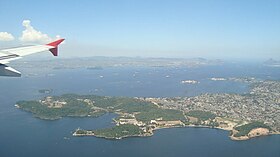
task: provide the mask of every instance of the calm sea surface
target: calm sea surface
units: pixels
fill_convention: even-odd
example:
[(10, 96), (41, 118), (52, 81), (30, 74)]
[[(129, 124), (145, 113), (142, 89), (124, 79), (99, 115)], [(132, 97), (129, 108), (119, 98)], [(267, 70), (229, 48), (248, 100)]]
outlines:
[[(247, 92), (249, 88), (247, 84), (227, 81), (212, 81), (208, 78), (215, 77), (254, 77), (262, 79), (280, 80), (280, 68), (266, 67), (259, 65), (242, 65), (230, 64), (232, 65), (202, 67), (198, 68), (188, 68), (184, 67), (172, 68), (147, 67), (113, 68), (106, 68), (102, 70), (72, 69), (51, 70), (44, 74), (30, 77), (24, 76), (20, 78), (0, 78), (0, 157), (36, 157), (63, 156), (67, 157), (86, 156), (114, 156), (119, 157), (128, 156), (141, 157), (158, 156), (165, 157), (169, 156), (214, 157), (280, 157), (280, 136), (276, 135), (256, 138), (246, 141), (233, 141), (228, 138), (228, 132), (220, 130), (203, 128), (180, 128), (164, 129), (156, 131), (155, 135), (151, 137), (139, 138), (129, 138), (122, 140), (106, 140), (101, 138), (89, 137), (72, 137), (71, 132), (79, 127), (86, 129), (92, 129), (110, 127), (114, 125), (111, 120), (116, 115), (110, 114), (97, 118), (65, 118), (54, 121), (46, 121), (34, 118), (32, 114), (24, 112), (14, 107), (15, 103), (20, 100), (38, 99), (48, 95), (46, 94), (39, 94), (38, 89), (53, 89), (52, 95), (58, 95), (66, 93), (91, 94), (114, 96), (145, 97), (159, 97), (192, 96), (204, 93), (243, 93)], [(199, 84), (181, 84), (181, 80), (196, 80), (200, 82)], [(31, 69), (17, 68), (25, 74)]]

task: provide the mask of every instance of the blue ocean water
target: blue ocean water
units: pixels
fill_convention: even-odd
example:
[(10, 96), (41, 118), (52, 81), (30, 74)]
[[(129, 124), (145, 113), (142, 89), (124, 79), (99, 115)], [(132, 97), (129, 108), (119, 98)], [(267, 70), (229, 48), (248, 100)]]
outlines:
[[(161, 97), (188, 96), (198, 95), (202, 93), (243, 93), (247, 92), (249, 88), (247, 84), (227, 81), (212, 81), (208, 78), (215, 77), (244, 77), (246, 76), (264, 79), (269, 79), (280, 80), (280, 72), (279, 68), (267, 67), (256, 65), (229, 64), (221, 66), (211, 66), (195, 68), (179, 67), (168, 68), (164, 67), (136, 67), (106, 68), (102, 70), (72, 69), (51, 70), (47, 74), (29, 77), (25, 76), (18, 78), (0, 78), (0, 157), (9, 157), (26, 156), (30, 157), (59, 156), (65, 156), (69, 157), (80, 156), (150, 156), (186, 156), (199, 157), (203, 156), (214, 157), (224, 156), (231, 157), (238, 156), (251, 157), (261, 157), (265, 156), (274, 157), (280, 157), (280, 136), (276, 135), (256, 138), (246, 141), (233, 141), (228, 138), (228, 132), (220, 130), (203, 128), (180, 128), (164, 129), (156, 131), (155, 135), (151, 137), (139, 138), (129, 138), (121, 140), (106, 140), (101, 138), (89, 137), (72, 137), (71, 132), (79, 127), (86, 129), (92, 129), (108, 127), (114, 125), (111, 120), (115, 115), (110, 113), (98, 118), (65, 118), (54, 121), (47, 121), (34, 118), (31, 113), (27, 113), (15, 108), (14, 105), (18, 100), (38, 99), (48, 95), (39, 93), (38, 89), (53, 89), (52, 95), (58, 95), (66, 93), (91, 94), (114, 96)], [(181, 80), (198, 80), (201, 84), (181, 84)], [(24, 73), (27, 69), (19, 69)]]

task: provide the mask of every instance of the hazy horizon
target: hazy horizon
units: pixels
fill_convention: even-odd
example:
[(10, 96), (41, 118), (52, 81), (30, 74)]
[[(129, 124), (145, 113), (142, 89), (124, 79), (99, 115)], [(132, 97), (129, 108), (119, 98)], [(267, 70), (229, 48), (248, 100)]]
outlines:
[[(2, 0), (0, 3), (0, 16), (1, 20), (0, 33), (0, 48), (23, 45), (33, 43), (45, 43), (58, 38), (66, 38), (65, 44), (61, 45), (60, 57), (72, 57), (101, 56), (156, 57), (179, 58), (194, 58), (201, 57), (205, 58), (255, 60), (265, 60), (271, 58), (280, 60), (280, 48), (279, 44), (280, 38), (280, 1), (276, 0), (272, 0), (222, 1), (218, 0), (212, 1), (203, 0), (195, 1), (187, 1), (179, 0), (175, 1), (157, 0), (149, 1), (145, 0), (141, 1), (133, 1), (125, 0), (115, 1), (111, 0), (101, 1), (88, 1), (78, 2), (70, 1), (35, 1), (29, 2), (16, 0), (12, 1)], [(50, 7), (50, 4), (55, 4)]]

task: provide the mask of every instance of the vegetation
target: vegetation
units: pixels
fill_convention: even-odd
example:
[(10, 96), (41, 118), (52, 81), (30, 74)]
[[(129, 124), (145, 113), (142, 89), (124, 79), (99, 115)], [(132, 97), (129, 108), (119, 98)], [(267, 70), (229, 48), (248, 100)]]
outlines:
[[(56, 96), (52, 97), (52, 101), (67, 102), (60, 107), (51, 107), (39, 101), (21, 101), (17, 102), (20, 108), (26, 111), (32, 112), (36, 117), (43, 119), (48, 119), (52, 120), (67, 116), (88, 116), (97, 117), (102, 115), (108, 112), (136, 113), (137, 120), (145, 121), (149, 121), (153, 119), (162, 118), (162, 120), (185, 120), (183, 113), (181, 111), (168, 109), (162, 109), (151, 103), (141, 100), (133, 98), (117, 97), (110, 97), (90, 95), (65, 94), (61, 96)], [(91, 101), (91, 104), (84, 101), (86, 99)]]
[(53, 97), (54, 101), (58, 100), (62, 101), (62, 100), (68, 103), (59, 108), (50, 107), (38, 101), (21, 101), (17, 102), (17, 105), (22, 109), (29, 112), (32, 112), (36, 118), (37, 117), (43, 119), (53, 120), (58, 119), (62, 117), (69, 116), (77, 116), (81, 117), (88, 116), (92, 116), (94, 117), (102, 115), (107, 112), (103, 110), (96, 110), (92, 109), (93, 105), (89, 105), (88, 103), (81, 101), (78, 100), (74, 98), (69, 95), (64, 95), (60, 97)]
[(248, 134), (252, 129), (259, 128), (266, 128), (270, 130), (271, 130), (271, 128), (262, 122), (252, 122), (241, 126), (235, 127), (235, 131), (236, 129), (237, 131), (239, 132), (233, 135), (236, 137), (244, 136), (248, 135)]
[(95, 136), (99, 137), (112, 138), (112, 139), (125, 137), (132, 136), (139, 136), (143, 134), (143, 131), (137, 126), (129, 124), (123, 124), (125, 125), (121, 125), (110, 128), (95, 130), (93, 131), (95, 135)]
[(128, 113), (143, 112), (147, 112), (153, 109), (159, 108), (153, 104), (149, 102), (147, 102), (140, 100), (128, 98), (126, 98), (124, 102), (124, 100), (120, 101), (119, 100), (118, 106), (114, 107), (114, 110), (118, 110), (122, 112)]
[(87, 133), (87, 131), (86, 130), (78, 129), (78, 131), (77, 129), (75, 133), (79, 135), (86, 135)]
[(40, 102), (36, 101), (20, 101), (16, 103), (20, 108), (26, 111), (34, 113), (35, 117), (38, 117), (42, 119), (58, 119), (62, 116), (60, 115), (57, 109), (55, 109), (50, 110), (47, 106), (42, 105)]
[(194, 111), (188, 111), (190, 112), (186, 113), (186, 117), (187, 116), (198, 118), (198, 119), (203, 121), (210, 120), (214, 119), (216, 116), (216, 115), (210, 112), (197, 110), (192, 110)]
[(82, 98), (90, 99), (91, 100), (95, 102), (94, 105), (98, 107), (105, 108), (112, 112), (118, 111), (121, 112), (129, 113), (140, 112), (145, 112), (156, 106), (152, 104), (152, 103), (137, 99), (133, 98), (121, 97), (110, 97), (91, 95), (87, 95), (89, 96), (82, 96)]
[(105, 96), (89, 95), (84, 95), (80, 96), (71, 94), (73, 95), (67, 95), (68, 97), (72, 97), (82, 99), (88, 99), (94, 102), (94, 106), (109, 110), (110, 112), (114, 112), (117, 111), (129, 113), (138, 112), (143, 112), (149, 110), (149, 108), (154, 107), (154, 106), (152, 103), (137, 99), (133, 98), (123, 97), (109, 97)]

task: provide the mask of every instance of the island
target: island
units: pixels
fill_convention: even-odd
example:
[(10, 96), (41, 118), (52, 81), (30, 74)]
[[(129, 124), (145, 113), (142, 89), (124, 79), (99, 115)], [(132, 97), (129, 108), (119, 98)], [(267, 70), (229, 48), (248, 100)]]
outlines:
[(199, 84), (201, 82), (194, 80), (184, 80), (180, 82), (183, 84)]
[[(128, 97), (115, 97), (92, 95), (65, 94), (60, 96), (50, 96), (46, 97), (41, 100), (27, 101), (18, 101), (15, 106), (21, 109), (32, 113), (35, 117), (46, 120), (56, 120), (65, 117), (98, 117), (108, 113), (115, 113), (117, 116), (112, 120), (116, 123), (114, 127), (92, 130), (86, 130), (79, 128), (73, 131), (73, 136), (94, 136), (109, 139), (121, 139), (127, 137), (152, 136), (156, 129), (178, 127), (206, 127), (227, 130), (229, 131), (229, 137), (233, 140), (247, 140), (254, 137), (280, 133), (280, 81), (265, 80), (259, 81), (251, 78), (250, 91), (244, 94), (230, 94), (226, 93), (212, 94), (204, 94), (192, 97), (158, 98)], [(248, 81), (247, 79), (242, 79), (234, 78), (235, 81), (243, 80)]]
[(53, 89), (41, 89), (37, 91), (40, 93), (43, 94), (51, 94), (53, 91)]
[(226, 81), (227, 79), (220, 77), (212, 77), (214, 78), (210, 78), (210, 80), (215, 81)]
[(271, 58), (263, 63), (265, 64), (263, 65), (267, 66), (276, 67), (280, 67), (280, 61), (279, 60), (275, 60)]

